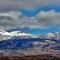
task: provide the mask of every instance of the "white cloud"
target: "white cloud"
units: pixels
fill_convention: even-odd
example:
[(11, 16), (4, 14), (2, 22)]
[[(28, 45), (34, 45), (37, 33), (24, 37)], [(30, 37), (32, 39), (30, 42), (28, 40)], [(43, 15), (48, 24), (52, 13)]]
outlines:
[(20, 12), (14, 11), (2, 13), (0, 13), (0, 28), (7, 29), (16, 28), (14, 27), (19, 27), (24, 28), (22, 27), (35, 28), (39, 28), (44, 29), (52, 27), (56, 27), (60, 26), (60, 13), (58, 12), (54, 12), (56, 11), (52, 10), (47, 12), (43, 11), (40, 11), (37, 15), (33, 17), (29, 17), (25, 16)]

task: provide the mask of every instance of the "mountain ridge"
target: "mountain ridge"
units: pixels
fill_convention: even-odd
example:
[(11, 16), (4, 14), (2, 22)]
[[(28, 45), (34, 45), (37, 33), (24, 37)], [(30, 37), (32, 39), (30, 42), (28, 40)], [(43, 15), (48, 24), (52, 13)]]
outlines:
[(0, 41), (3, 40), (10, 39), (15, 37), (19, 37), (23, 39), (32, 38), (36, 38), (49, 39), (60, 39), (60, 32), (53, 32), (42, 35), (37, 35), (39, 36), (32, 34), (27, 33), (20, 31), (13, 31), (9, 32), (2, 29), (1, 31), (0, 29)]
[(0, 30), (0, 40), (4, 40), (9, 39), (15, 37), (19, 37), (24, 39), (24, 37), (27, 38), (34, 38), (37, 37), (32, 34), (27, 33), (19, 31), (14, 31), (8, 32), (4, 30)]
[(60, 32), (50, 32), (52, 33), (48, 33), (43, 35), (38, 36), (38, 38), (50, 39), (60, 39)]

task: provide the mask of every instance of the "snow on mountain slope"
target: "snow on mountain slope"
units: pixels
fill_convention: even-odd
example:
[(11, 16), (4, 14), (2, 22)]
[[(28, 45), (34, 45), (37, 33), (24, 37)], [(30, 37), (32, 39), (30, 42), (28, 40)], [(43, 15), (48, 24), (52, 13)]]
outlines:
[(27, 33), (19, 31), (13, 31), (9, 32), (2, 30), (0, 30), (0, 41), (3, 40), (9, 39), (13, 38), (18, 37), (22, 39), (31, 38), (42, 38), (47, 39), (45, 38), (52, 39), (60, 39), (60, 33), (59, 32), (49, 33), (44, 35), (36, 36), (35, 36), (32, 34)]
[(60, 39), (60, 32), (51, 32), (53, 33), (49, 33), (44, 35), (39, 36), (39, 38), (43, 38), (54, 39)]
[(25, 38), (35, 38), (35, 36), (31, 34), (23, 32), (17, 31), (8, 32), (3, 30), (0, 30), (0, 40), (4, 40), (16, 37), (19, 37), (24, 39)]
[(55, 32), (53, 33), (49, 33), (45, 36), (48, 38), (60, 39), (60, 33), (59, 32)]

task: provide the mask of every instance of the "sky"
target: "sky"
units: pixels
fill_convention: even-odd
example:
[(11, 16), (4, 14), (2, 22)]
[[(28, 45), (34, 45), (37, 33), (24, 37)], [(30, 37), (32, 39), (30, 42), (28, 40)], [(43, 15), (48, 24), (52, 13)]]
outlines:
[(0, 0), (0, 29), (9, 30), (22, 30), (22, 31), (34, 34), (38, 34), (36, 35), (41, 34), (46, 34), (50, 32), (60, 32), (60, 0)]

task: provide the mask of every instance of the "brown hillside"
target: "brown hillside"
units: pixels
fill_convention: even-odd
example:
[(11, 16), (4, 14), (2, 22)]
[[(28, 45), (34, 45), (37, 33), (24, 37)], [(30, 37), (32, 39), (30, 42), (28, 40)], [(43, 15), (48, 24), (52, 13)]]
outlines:
[(28, 56), (19, 57), (17, 56), (0, 56), (0, 60), (60, 60), (60, 57), (53, 56), (49, 55), (30, 55)]

